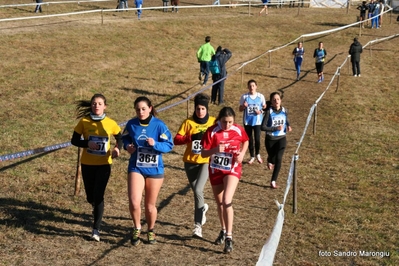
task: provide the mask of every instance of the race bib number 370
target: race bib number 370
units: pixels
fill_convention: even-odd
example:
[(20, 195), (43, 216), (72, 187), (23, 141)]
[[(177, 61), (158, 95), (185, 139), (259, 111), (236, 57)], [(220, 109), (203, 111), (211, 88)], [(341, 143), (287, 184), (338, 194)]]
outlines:
[(220, 170), (229, 171), (232, 169), (233, 154), (231, 153), (216, 153), (211, 156), (210, 165), (211, 168)]

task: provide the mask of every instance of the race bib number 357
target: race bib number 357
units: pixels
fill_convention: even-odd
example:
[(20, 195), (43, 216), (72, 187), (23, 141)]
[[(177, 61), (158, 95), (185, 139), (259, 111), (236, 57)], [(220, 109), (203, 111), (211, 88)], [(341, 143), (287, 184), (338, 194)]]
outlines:
[(108, 150), (108, 143), (109, 139), (108, 137), (94, 136), (89, 136), (88, 140), (96, 143), (98, 148), (96, 149), (98, 150), (93, 150), (89, 148), (87, 148), (87, 153), (89, 153), (95, 155), (104, 156), (107, 154)]

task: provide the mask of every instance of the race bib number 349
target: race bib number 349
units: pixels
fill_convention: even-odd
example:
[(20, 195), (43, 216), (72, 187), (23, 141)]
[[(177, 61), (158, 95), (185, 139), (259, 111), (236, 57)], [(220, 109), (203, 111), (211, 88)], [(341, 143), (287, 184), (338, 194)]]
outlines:
[(201, 154), (201, 150), (202, 148), (201, 143), (200, 145), (201, 140), (193, 140), (192, 143), (192, 153), (195, 154)]
[(216, 153), (211, 156), (210, 165), (211, 168), (220, 170), (229, 171), (232, 169), (233, 154), (231, 153)]

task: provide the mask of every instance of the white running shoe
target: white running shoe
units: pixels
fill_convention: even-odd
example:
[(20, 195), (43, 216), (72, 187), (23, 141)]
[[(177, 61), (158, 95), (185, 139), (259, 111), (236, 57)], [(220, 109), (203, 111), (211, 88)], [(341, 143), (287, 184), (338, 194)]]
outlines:
[(201, 225), (204, 225), (206, 222), (206, 212), (207, 212), (209, 208), (208, 204), (205, 203), (203, 209), (203, 214), (202, 218)]
[(100, 242), (100, 234), (98, 230), (97, 229), (93, 229), (91, 239), (92, 239), (97, 242)]
[(195, 224), (195, 227), (193, 231), (193, 237), (197, 237), (202, 238), (202, 229), (201, 225), (197, 224)]
[(251, 158), (248, 162), (248, 164), (252, 164), (255, 160), (254, 156), (253, 158), (252, 156)]
[(257, 154), (256, 157), (259, 164), (262, 164), (263, 162), (263, 160), (260, 154)]

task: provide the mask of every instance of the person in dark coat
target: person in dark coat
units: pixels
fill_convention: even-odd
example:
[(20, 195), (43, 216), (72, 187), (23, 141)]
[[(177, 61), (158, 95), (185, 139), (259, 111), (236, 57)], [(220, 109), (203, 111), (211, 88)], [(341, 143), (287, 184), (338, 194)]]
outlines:
[[(35, 11), (33, 12), (38, 13), (38, 12), (42, 13), (42, 8), (40, 4), (38, 4), (37, 6), (36, 4)], [(44, 1), (42, 0), (36, 0), (36, 3), (41, 3)]]
[(360, 55), (362, 52), (362, 46), (356, 37), (355, 39), (354, 37), (354, 41), (351, 45), (349, 50), (349, 54), (351, 55), (352, 68), (353, 72), (353, 76), (358, 77), (362, 76), (361, 75), (360, 68)]
[(216, 99), (218, 95), (218, 105), (223, 104), (224, 100), (223, 98), (224, 94), (224, 86), (225, 80), (221, 80), (222, 79), (226, 77), (227, 75), (226, 67), (225, 65), (227, 61), (231, 58), (232, 54), (232, 53), (229, 49), (225, 48), (223, 50), (221, 46), (219, 46), (216, 51), (215, 55), (213, 55), (212, 60), (217, 60), (219, 65), (220, 70), (220, 74), (212, 74), (212, 78), (213, 82), (214, 83), (220, 80), (222, 81), (217, 83), (212, 86), (211, 99), (211, 103), (216, 104)]

